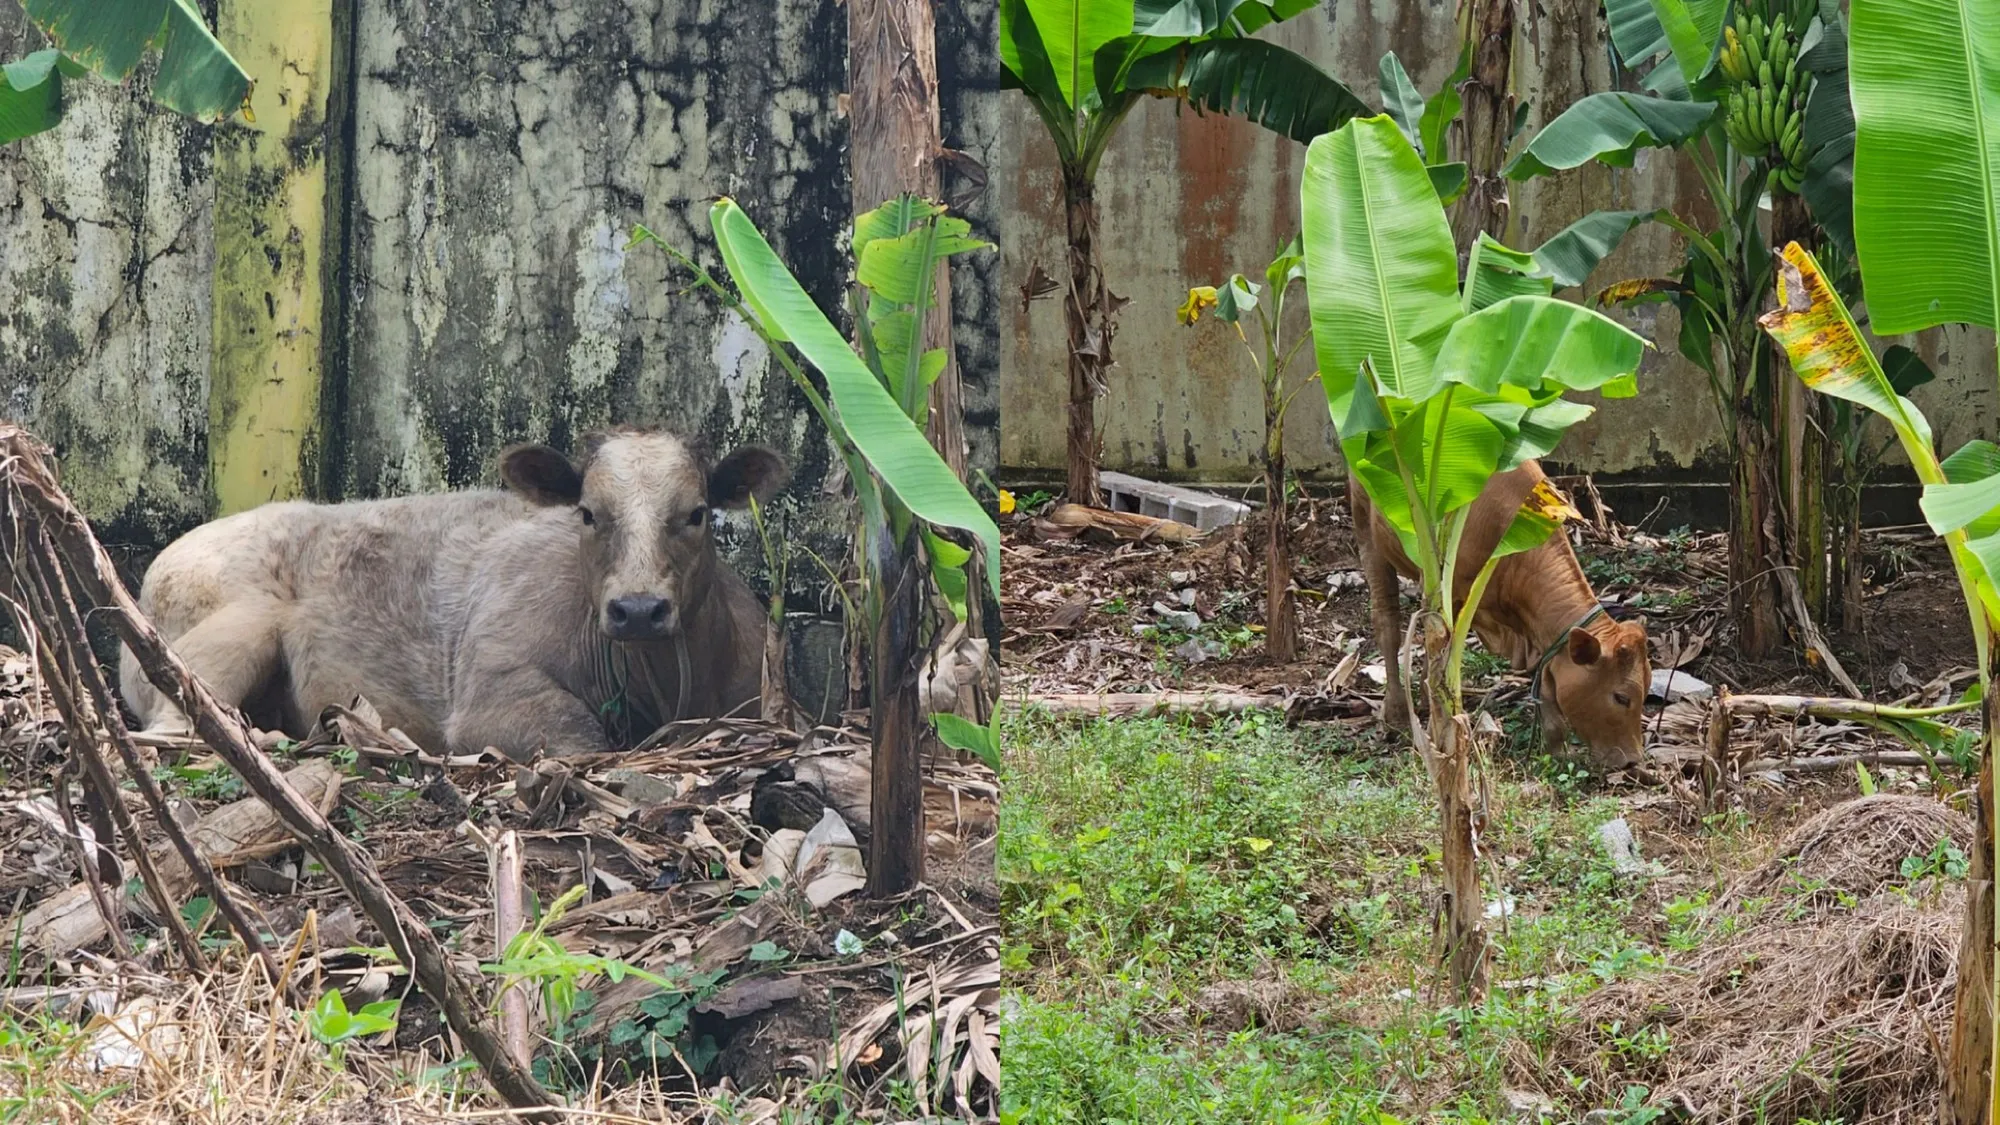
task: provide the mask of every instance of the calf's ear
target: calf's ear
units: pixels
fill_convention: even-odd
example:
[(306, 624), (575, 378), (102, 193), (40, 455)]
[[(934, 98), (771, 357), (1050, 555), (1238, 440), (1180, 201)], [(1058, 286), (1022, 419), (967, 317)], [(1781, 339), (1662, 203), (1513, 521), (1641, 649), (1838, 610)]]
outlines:
[(1601, 643), (1595, 635), (1583, 629), (1571, 629), (1567, 639), (1568, 654), (1572, 661), (1579, 665), (1589, 665), (1595, 663), (1601, 656)]
[(789, 479), (789, 471), (783, 458), (772, 450), (759, 446), (743, 446), (728, 455), (708, 474), (707, 499), (711, 508), (734, 509), (746, 507), (753, 496), (760, 504), (767, 502)]
[(569, 459), (554, 449), (541, 445), (512, 446), (502, 453), (499, 465), (501, 477), (508, 488), (534, 503), (545, 506), (572, 505), (580, 500), (583, 479)]

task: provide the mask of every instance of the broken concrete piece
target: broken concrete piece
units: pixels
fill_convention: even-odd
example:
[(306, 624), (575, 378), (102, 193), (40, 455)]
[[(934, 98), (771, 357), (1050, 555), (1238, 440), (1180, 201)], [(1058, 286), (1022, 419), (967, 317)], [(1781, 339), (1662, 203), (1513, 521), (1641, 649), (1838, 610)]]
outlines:
[(1672, 669), (1654, 668), (1648, 691), (1648, 698), (1670, 703), (1683, 699), (1700, 700), (1711, 697), (1715, 692), (1712, 686), (1687, 672)]
[(1597, 835), (1617, 873), (1621, 875), (1639, 877), (1657, 877), (1667, 874), (1666, 868), (1656, 861), (1644, 861), (1639, 857), (1636, 839), (1628, 823), (1621, 817), (1600, 825)]

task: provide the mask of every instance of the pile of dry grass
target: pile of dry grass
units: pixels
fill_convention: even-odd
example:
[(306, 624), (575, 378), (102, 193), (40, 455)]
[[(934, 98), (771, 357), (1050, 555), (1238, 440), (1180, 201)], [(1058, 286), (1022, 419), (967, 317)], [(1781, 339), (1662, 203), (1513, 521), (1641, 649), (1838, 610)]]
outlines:
[[(1944, 835), (1965, 847), (1971, 832), (1967, 819), (1926, 798), (1880, 795), (1856, 799), (1823, 811), (1788, 836), (1775, 858), (1734, 884), (1712, 909), (1700, 948), (1671, 958), (1668, 970), (1606, 987), (1583, 999), (1543, 1060), (1518, 1059), (1522, 1078), (1579, 1105), (1613, 1103), (1634, 1083), (1651, 1088), (1653, 1104), (1675, 1108), (1689, 1120), (1721, 1123), (1836, 1119), (1854, 1125), (1933, 1119), (1941, 1086), (1942, 1044), (1948, 1040), (1963, 894), (1930, 878), (1913, 883), (1898, 870), (1906, 856), (1928, 854)], [(1565, 1081), (1564, 1072), (1587, 1081), (1578, 1090)]]

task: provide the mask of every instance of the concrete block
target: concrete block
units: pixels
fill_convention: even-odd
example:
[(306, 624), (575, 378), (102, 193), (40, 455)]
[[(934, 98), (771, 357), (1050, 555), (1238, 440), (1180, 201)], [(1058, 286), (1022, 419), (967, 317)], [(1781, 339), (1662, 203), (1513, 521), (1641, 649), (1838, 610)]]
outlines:
[(1186, 523), (1205, 533), (1247, 519), (1250, 509), (1248, 504), (1213, 494), (1173, 485), (1152, 482), (1117, 472), (1101, 472), (1099, 478), (1108, 508), (1116, 511), (1129, 512)]

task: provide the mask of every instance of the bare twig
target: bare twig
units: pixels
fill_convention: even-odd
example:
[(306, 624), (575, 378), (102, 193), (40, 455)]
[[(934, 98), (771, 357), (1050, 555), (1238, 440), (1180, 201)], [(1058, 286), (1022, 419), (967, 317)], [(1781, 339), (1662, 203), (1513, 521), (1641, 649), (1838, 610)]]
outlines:
[[(523, 928), (526, 915), (523, 890), (523, 866), (518, 836), (512, 830), (501, 834), (491, 853), (495, 911), (495, 961), (505, 960), (509, 945)], [(501, 996), (501, 1019), (502, 1035), (509, 1053), (519, 1066), (526, 1068), (532, 1063), (528, 1002), (528, 995), (521, 987), (507, 989)]]
[(1791, 567), (1775, 567), (1772, 572), (1783, 589), (1795, 620), (1810, 649), (1825, 665), (1829, 673), (1850, 695), (1859, 698), (1864, 694), (1853, 681), (1832, 651), (1807, 609), (1796, 573)]

